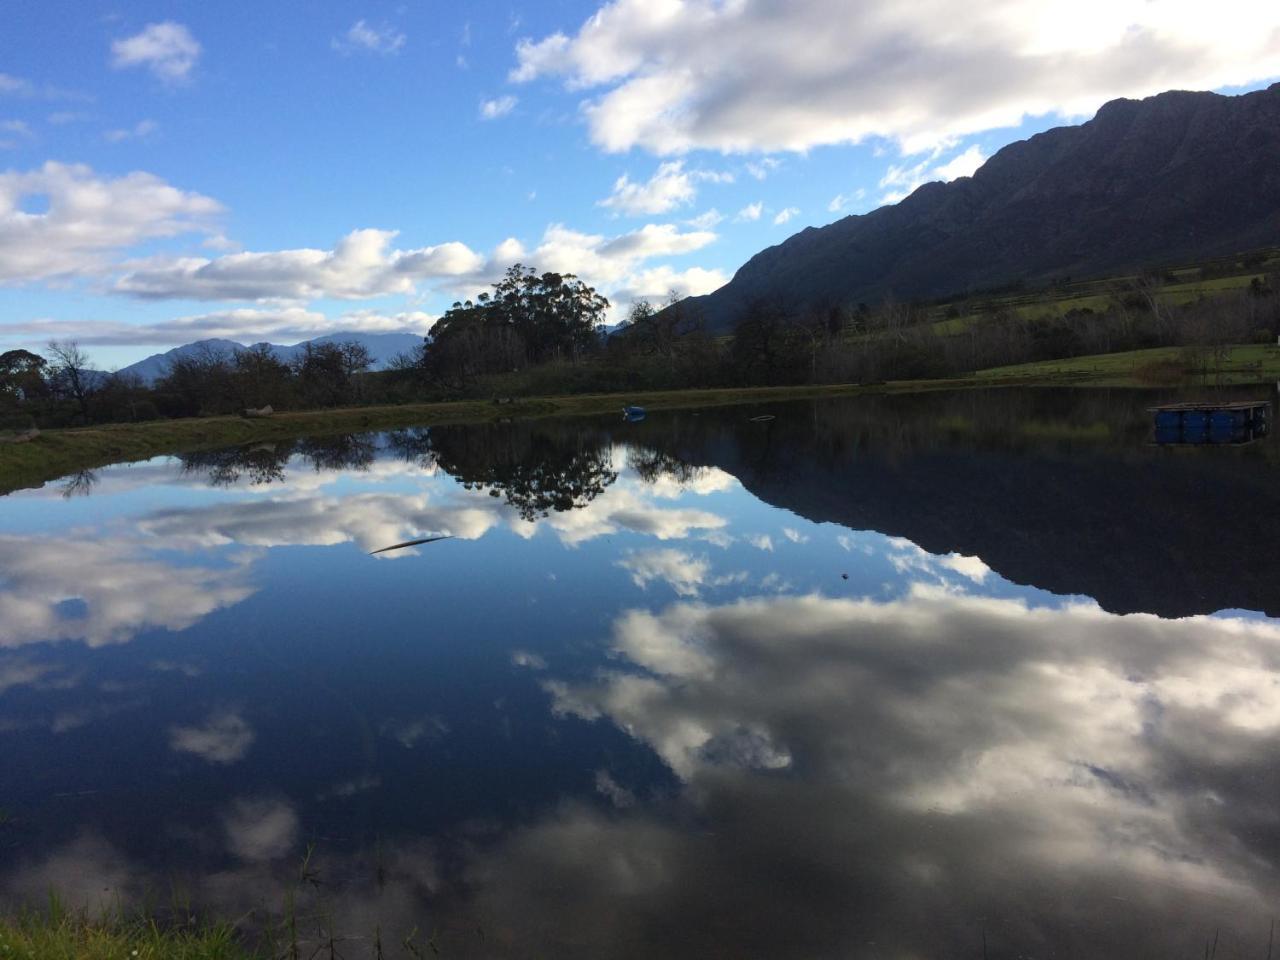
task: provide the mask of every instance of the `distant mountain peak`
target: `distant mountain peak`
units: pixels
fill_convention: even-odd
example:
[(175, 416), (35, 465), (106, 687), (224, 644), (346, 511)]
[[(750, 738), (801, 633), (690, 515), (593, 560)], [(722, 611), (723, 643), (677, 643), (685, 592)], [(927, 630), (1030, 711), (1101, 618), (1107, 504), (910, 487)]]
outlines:
[[(354, 341), (366, 346), (373, 358), (373, 369), (384, 369), (397, 354), (418, 348), (424, 340), (420, 334), (409, 332), (363, 333), (352, 331), (340, 331), (287, 345), (279, 345), (260, 340), (251, 347), (267, 346), (279, 358), (287, 362), (303, 351), (308, 344), (342, 341)], [(178, 357), (193, 355), (206, 349), (212, 349), (227, 353), (250, 348), (240, 342), (218, 338), (208, 338), (189, 343), (149, 357), (123, 368), (120, 373), (137, 375), (145, 384), (151, 384), (165, 375), (171, 362)]]

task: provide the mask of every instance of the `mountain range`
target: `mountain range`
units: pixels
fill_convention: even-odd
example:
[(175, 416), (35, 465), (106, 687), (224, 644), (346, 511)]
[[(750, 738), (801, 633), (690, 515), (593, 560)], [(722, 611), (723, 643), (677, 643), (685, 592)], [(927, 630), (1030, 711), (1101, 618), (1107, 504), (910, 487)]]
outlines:
[[(356, 341), (368, 349), (373, 360), (372, 370), (384, 369), (397, 354), (417, 349), (424, 342), (421, 335), (406, 333), (389, 333), (373, 334), (354, 332), (338, 332), (289, 345), (266, 344), (279, 359), (288, 362), (301, 353), (308, 344), (315, 345), (330, 342)], [(185, 356), (192, 356), (209, 349), (229, 355), (238, 350), (245, 350), (247, 345), (227, 339), (206, 339), (183, 345), (162, 353), (154, 354), (121, 369), (120, 373), (137, 375), (146, 385), (151, 385), (166, 373), (172, 360)]]
[(729, 329), (753, 300), (774, 300), (795, 311), (810, 306), (940, 298), (1021, 282), (1033, 285), (1056, 279), (1102, 276), (1145, 266), (1220, 256), (1280, 243), (1280, 83), (1266, 89), (1238, 96), (1172, 91), (1141, 100), (1115, 99), (1082, 125), (1055, 128), (1000, 149), (970, 177), (921, 186), (901, 202), (798, 233), (748, 259), (728, 284), (709, 294), (689, 299), (713, 330)]

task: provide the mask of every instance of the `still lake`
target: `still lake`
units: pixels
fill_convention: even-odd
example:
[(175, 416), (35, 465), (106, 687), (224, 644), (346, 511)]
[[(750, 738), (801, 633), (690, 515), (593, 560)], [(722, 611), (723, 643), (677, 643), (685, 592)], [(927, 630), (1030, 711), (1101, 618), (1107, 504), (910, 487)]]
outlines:
[[(279, 910), (291, 890), (307, 937), (335, 929), (344, 957), (371, 956), (376, 930), (388, 956), (435, 945), (441, 956), (1008, 957), (1203, 956), (1265, 956), (1280, 895), (1280, 460), (1276, 437), (1233, 449), (1164, 449), (1150, 445), (1152, 392), (1008, 390), (653, 412), (641, 423), (596, 417), (300, 439), (105, 468), (0, 499), (0, 900), (40, 902), (50, 888), (87, 905), (180, 897), (193, 911), (231, 918)], [(451, 538), (373, 555), (379, 549), (434, 534)]]

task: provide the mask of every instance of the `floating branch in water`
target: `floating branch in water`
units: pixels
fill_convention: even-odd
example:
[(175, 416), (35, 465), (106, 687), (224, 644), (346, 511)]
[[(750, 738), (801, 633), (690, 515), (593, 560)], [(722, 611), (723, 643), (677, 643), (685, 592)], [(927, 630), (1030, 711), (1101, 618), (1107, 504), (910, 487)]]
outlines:
[(400, 549), (442, 540), (452, 539), (453, 535), (440, 535), (407, 541), (376, 550), (371, 552), (370, 555), (374, 555)]

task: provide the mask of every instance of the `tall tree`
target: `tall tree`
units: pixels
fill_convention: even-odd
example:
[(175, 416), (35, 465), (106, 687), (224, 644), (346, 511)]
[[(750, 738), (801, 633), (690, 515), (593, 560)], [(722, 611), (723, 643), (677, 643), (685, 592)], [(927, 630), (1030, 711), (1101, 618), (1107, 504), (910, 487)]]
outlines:
[(56, 391), (75, 401), (79, 408), (81, 417), (85, 423), (89, 422), (90, 402), (97, 390), (99, 376), (89, 366), (89, 357), (74, 340), (59, 341), (53, 340), (46, 345), (51, 358), (51, 379)]

